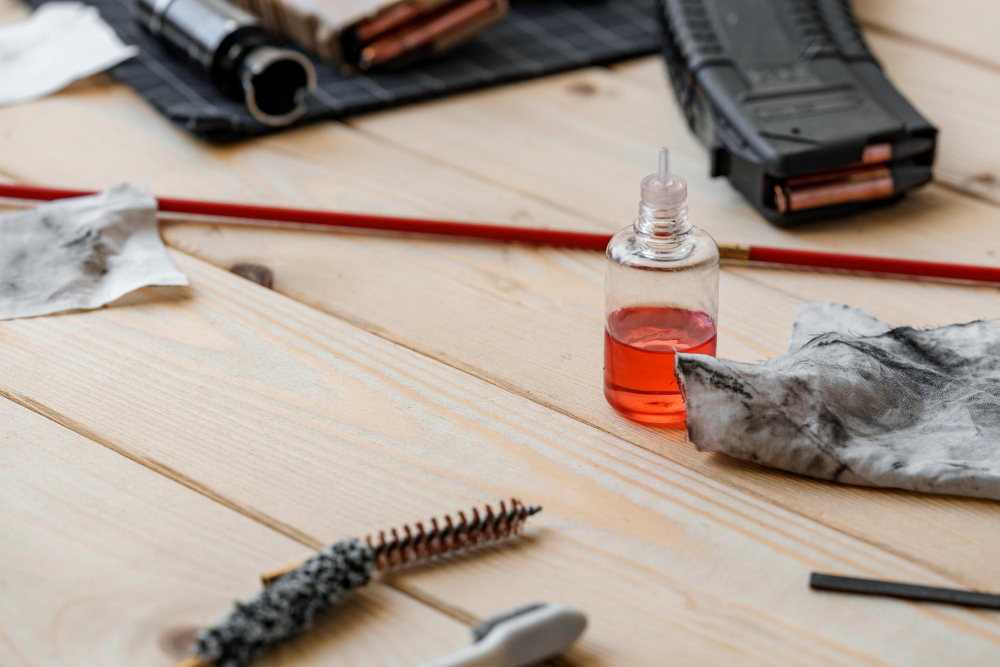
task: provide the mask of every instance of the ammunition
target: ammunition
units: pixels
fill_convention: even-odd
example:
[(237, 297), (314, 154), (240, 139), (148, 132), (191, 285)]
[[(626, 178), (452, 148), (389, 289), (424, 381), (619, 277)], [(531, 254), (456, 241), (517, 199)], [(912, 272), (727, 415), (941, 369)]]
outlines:
[(358, 25), (354, 30), (356, 38), (359, 42), (366, 43), (404, 24), (420, 15), (420, 8), (414, 3), (402, 3), (394, 6), (388, 10)]
[(363, 70), (394, 60), (404, 54), (428, 45), (444, 35), (481, 15), (491, 11), (494, 6), (493, 0), (472, 0), (468, 2), (450, 5), (426, 18), (401, 27), (397, 32), (393, 32), (372, 42), (362, 49), (359, 65)]
[(786, 179), (786, 183), (774, 185), (775, 206), (783, 213), (800, 211), (849, 203), (864, 202), (890, 198), (911, 188), (930, 180), (930, 171), (924, 167), (910, 166), (892, 167), (880, 165), (834, 171)]
[(782, 212), (797, 211), (853, 202), (868, 201), (890, 197), (895, 191), (891, 172), (886, 166), (850, 171), (812, 184), (815, 177), (806, 177), (802, 179), (791, 179), (783, 186), (775, 186), (775, 199), (778, 209)]

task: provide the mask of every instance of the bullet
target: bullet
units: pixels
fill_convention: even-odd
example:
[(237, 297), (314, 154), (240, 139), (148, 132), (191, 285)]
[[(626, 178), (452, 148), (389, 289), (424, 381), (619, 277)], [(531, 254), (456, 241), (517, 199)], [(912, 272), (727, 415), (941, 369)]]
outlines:
[(849, 203), (862, 202), (888, 198), (929, 181), (931, 177), (930, 167), (902, 166), (892, 167), (879, 165), (831, 173), (792, 178), (783, 183), (774, 186), (775, 203), (779, 211), (785, 213)]
[(493, 9), (494, 5), (493, 0), (472, 0), (456, 5), (452, 4), (422, 20), (412, 21), (400, 28), (397, 32), (391, 33), (372, 42), (362, 49), (359, 65), (361, 69), (366, 70), (393, 60), (404, 54), (428, 45), (443, 36)]
[(390, 31), (419, 16), (421, 12), (420, 7), (412, 3), (401, 3), (382, 13), (357, 25), (354, 30), (356, 39), (361, 43), (366, 43)]

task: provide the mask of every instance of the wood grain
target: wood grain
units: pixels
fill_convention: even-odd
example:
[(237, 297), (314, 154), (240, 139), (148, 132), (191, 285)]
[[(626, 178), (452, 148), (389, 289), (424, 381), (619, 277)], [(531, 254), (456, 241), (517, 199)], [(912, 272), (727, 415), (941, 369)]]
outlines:
[[(517, 491), (548, 506), (530, 540), (477, 558), (397, 576), (394, 585), (459, 617), (482, 617), (541, 596), (579, 605), (592, 614), (592, 630), (571, 656), (572, 663), (645, 664), (668, 651), (677, 662), (991, 662), (997, 657), (998, 623), (981, 613), (822, 596), (804, 590), (810, 568), (989, 588), (997, 582), (995, 504), (836, 487), (697, 454), (677, 437), (641, 429), (614, 416), (598, 394), (601, 258), (583, 253), (450, 243), (175, 225), (164, 231), (169, 241), (223, 265), (253, 260), (275, 270), (275, 288), (488, 380), (493, 387), (182, 257), (196, 281), (194, 291), (149, 290), (105, 311), (0, 325), (5, 393), (306, 545)], [(612, 231), (633, 217), (636, 180), (649, 170), (649, 148), (685, 129), (669, 119), (673, 100), (635, 78), (594, 70), (531, 84), (409, 109), (408, 123), (387, 113), (359, 132), (329, 123), (245, 145), (211, 150), (170, 127), (121, 85), (72, 90), (27, 107), (0, 110), (0, 161), (0, 172), (38, 182), (97, 188), (129, 176), (162, 193)], [(856, 248), (991, 262), (993, 208), (935, 188), (890, 213), (796, 233), (780, 232), (759, 222), (725, 183), (691, 179), (699, 220), (722, 238), (814, 247)], [(995, 307), (989, 291), (738, 269), (724, 275), (723, 355), (755, 360), (781, 351), (799, 295), (838, 295), (897, 322), (966, 317)], [(684, 131), (689, 151), (677, 150), (685, 173), (704, 172), (703, 150)], [(631, 447), (614, 435), (664, 454), (667, 460)], [(52, 160), (60, 147), (74, 146), (70, 159)]]
[(584, 609), (591, 616), (591, 628), (570, 660), (609, 664), (649, 664), (667, 651), (680, 664), (706, 658), (719, 662), (849, 664), (872, 661), (973, 663), (1000, 655), (1000, 621), (987, 613), (821, 595), (807, 590), (807, 573), (815, 569), (943, 584), (954, 581), (644, 450), (199, 261), (175, 253), (193, 288), (145, 290), (114, 307), (92, 312), (7, 322), (0, 325), (1, 391), (65, 424), (85, 424), (90, 437), (283, 531), (323, 540), (514, 493), (546, 507), (523, 543), (395, 576), (393, 584), (439, 605), (479, 618), (533, 599), (558, 600)]
[[(352, 321), (384, 337), (420, 351), (696, 469), (705, 474), (914, 559), (973, 585), (988, 586), (1000, 573), (988, 553), (997, 547), (993, 503), (843, 488), (698, 455), (677, 435), (650, 431), (623, 420), (607, 407), (599, 391), (603, 264), (599, 254), (453, 243), (185, 225), (165, 228), (167, 241), (226, 267), (241, 261), (262, 264), (273, 270), (277, 290)], [(141, 106), (130, 92), (117, 87), (104, 91), (60, 95), (33, 106), (33, 113), (0, 109), (0, 118), (15, 118), (23, 132), (1, 138), (0, 162), (24, 179), (47, 179), (87, 188), (114, 181), (125, 173), (165, 193), (373, 210), (443, 217), (492, 219), (517, 224), (608, 228), (625, 222), (565, 212), (534, 197), (508, 192), (487, 181), (518, 177), (513, 168), (474, 178), (455, 167), (423, 159), (331, 123), (238, 147), (209, 149), (180, 134)], [(827, 298), (854, 303), (893, 321), (932, 325), (999, 313), (991, 291), (748, 269), (724, 274), (720, 354), (753, 362), (784, 350), (799, 298)], [(614, 109), (633, 108), (635, 85), (623, 85), (599, 71), (528, 85), (542, 104), (573, 102), (581, 139), (601, 131), (595, 124)], [(752, 219), (726, 183), (702, 179), (723, 201), (702, 197), (696, 221), (725, 226), (742, 219), (746, 228), (791, 246), (799, 238)], [(74, 139), (81, 155), (106, 155), (81, 170), (78, 162), (55, 163), (29, 151), (33, 142), (49, 141), (45, 127), (73, 112), (91, 131)], [(639, 174), (663, 116), (650, 124), (645, 141), (627, 138), (602, 142), (604, 152), (590, 154), (594, 169)], [(962, 229), (986, 219), (961, 196), (942, 191), (938, 195), (955, 214), (937, 234), (946, 248), (976, 233), (978, 249), (990, 252), (988, 231)], [(614, 202), (593, 174), (579, 174), (594, 181), (587, 187), (550, 190), (570, 208), (621, 208), (632, 215), (634, 192)], [(885, 240), (898, 237), (908, 215), (931, 227), (938, 217), (911, 200), (881, 223), (893, 228)], [(827, 226), (825, 241), (867, 239), (877, 235), (870, 219)], [(546, 144), (539, 157), (572, 169), (580, 152)], [(446, 131), (431, 116), (414, 111), (418, 132)], [(704, 173), (704, 151), (694, 143), (685, 170)], [(507, 101), (490, 114), (515, 113), (524, 104), (498, 90)], [(964, 537), (927, 543), (925, 535), (953, 529)], [(614, 168), (622, 145), (634, 147), (635, 158)], [(454, 134), (468, 133), (459, 120), (472, 115), (452, 113)], [(517, 137), (518, 123), (504, 125), (508, 136)], [(561, 163), (549, 156), (550, 150), (565, 150)], [(449, 107), (483, 102), (462, 100), (447, 102)], [(857, 516), (886, 517), (859, 524)], [(761, 282), (786, 294), (754, 287)], [(616, 125), (605, 130), (611, 135), (624, 131)], [(523, 114), (527, 133), (533, 115)]]
[(901, 35), (922, 46), (929, 46), (944, 52), (954, 53), (989, 66), (1000, 68), (1000, 53), (997, 48), (994, 29), (1000, 24), (1000, 6), (993, 2), (978, 0), (954, 0), (945, 4), (931, 0), (862, 0), (851, 4), (862, 25), (872, 26)]
[(30, 14), (30, 9), (22, 3), (15, 0), (3, 0), (0, 4), (0, 24), (7, 23), (23, 19)]
[[(229, 610), (233, 600), (255, 591), (258, 571), (300, 556), (303, 546), (33, 412), (0, 397), (0, 489), (0, 664), (10, 667), (25, 665), (172, 665), (185, 654), (196, 628), (212, 623)], [(313, 631), (286, 645), (260, 666), (352, 664), (412, 665), (415, 659), (429, 659), (467, 643), (465, 626), (385, 586), (371, 586), (334, 609)], [(11, 342), (3, 331), (0, 340)]]

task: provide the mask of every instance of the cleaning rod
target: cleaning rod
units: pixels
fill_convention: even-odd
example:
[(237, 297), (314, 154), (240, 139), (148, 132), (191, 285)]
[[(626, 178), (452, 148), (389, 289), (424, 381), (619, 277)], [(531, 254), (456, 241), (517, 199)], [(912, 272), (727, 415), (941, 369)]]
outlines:
[[(221, 218), (240, 224), (258, 224), (266, 226), (300, 226), (383, 231), (456, 238), (474, 239), (605, 251), (611, 234), (539, 229), (465, 222), (453, 222), (330, 211), (159, 197), (159, 211), (164, 212)], [(1000, 267), (969, 265), (724, 243), (719, 243), (722, 259), (755, 262), (771, 265), (833, 270), (891, 276), (900, 276), (1000, 284)], [(95, 194), (89, 191), (0, 183), (0, 197), (44, 201)]]

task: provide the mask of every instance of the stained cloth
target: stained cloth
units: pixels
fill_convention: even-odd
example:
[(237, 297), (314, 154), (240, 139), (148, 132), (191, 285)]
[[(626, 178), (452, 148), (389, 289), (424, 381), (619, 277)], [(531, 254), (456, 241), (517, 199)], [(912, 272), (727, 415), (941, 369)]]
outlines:
[(734, 457), (813, 477), (852, 484), (1000, 499), (1000, 323), (980, 321), (928, 329), (892, 327), (859, 310), (838, 304), (804, 303), (795, 322), (790, 352), (760, 364), (747, 364), (699, 355), (678, 354), (677, 369), (687, 404), (689, 438), (700, 451), (722, 452)]
[(99, 194), (44, 203), (34, 208), (0, 215), (0, 320), (43, 315), (69, 310), (97, 308), (141, 287), (187, 285), (187, 278), (172, 262), (159, 236), (156, 217), (157, 201), (145, 186), (118, 185)]

